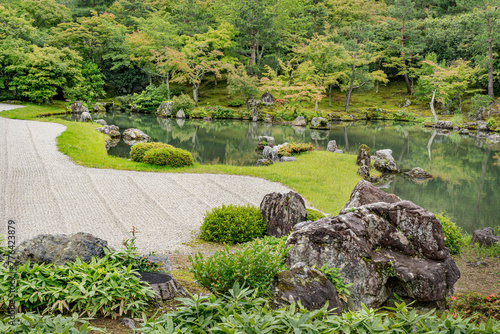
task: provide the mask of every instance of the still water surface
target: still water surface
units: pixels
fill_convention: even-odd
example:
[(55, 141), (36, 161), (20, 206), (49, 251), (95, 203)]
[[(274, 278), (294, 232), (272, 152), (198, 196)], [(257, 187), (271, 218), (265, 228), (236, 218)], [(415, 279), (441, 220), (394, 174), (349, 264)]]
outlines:
[[(195, 161), (202, 164), (253, 165), (257, 159), (256, 144), (259, 136), (265, 135), (274, 137), (277, 143), (290, 142), (310, 142), (318, 149), (324, 150), (330, 140), (336, 140), (339, 148), (347, 152), (356, 153), (360, 144), (369, 145), (373, 155), (376, 150), (390, 148), (400, 169), (405, 170), (418, 166), (430, 172), (436, 178), (422, 183), (417, 183), (406, 177), (398, 175), (389, 184), (385, 184), (384, 190), (411, 201), (433, 212), (445, 212), (460, 226), (469, 233), (475, 229), (490, 226), (498, 226), (498, 217), (500, 198), (500, 145), (488, 145), (485, 140), (472, 137), (462, 137), (456, 133), (445, 135), (408, 123), (386, 122), (358, 122), (354, 124), (340, 123), (329, 131), (269, 125), (242, 121), (223, 120), (210, 122), (194, 120), (161, 119), (151, 115), (108, 112), (104, 118), (108, 124), (115, 124), (122, 130), (132, 127), (142, 130), (150, 136), (152, 141), (160, 141), (192, 152)], [(130, 147), (121, 141), (117, 146), (110, 149), (109, 154), (128, 158)]]

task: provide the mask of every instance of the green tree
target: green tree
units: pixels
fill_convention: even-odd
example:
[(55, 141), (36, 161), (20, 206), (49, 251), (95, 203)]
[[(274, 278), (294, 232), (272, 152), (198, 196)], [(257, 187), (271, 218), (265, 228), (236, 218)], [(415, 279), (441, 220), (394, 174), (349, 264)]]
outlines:
[(53, 97), (60, 91), (74, 87), (83, 79), (81, 73), (81, 57), (74, 51), (68, 48), (59, 49), (52, 47), (41, 47), (33, 46), (32, 52), (24, 55), (17, 64), (9, 66), (9, 69), (17, 74), (10, 83), (10, 89), (14, 89), (18, 95), (26, 98), (32, 101), (43, 101), (50, 102)]
[(39, 28), (48, 28), (56, 26), (63, 22), (68, 22), (72, 20), (70, 10), (66, 6), (59, 4), (54, 0), (24, 0), (21, 4), (21, 6), (29, 15), (33, 20), (33, 25)]
[(240, 64), (229, 71), (228, 78), (228, 85), (227, 89), (229, 94), (234, 96), (234, 95), (242, 94), (248, 110), (249, 108), (249, 100), (253, 98), (259, 91), (258, 85), (259, 81), (257, 77), (248, 75), (244, 65)]
[(83, 101), (89, 105), (94, 104), (96, 100), (104, 95), (104, 77), (99, 68), (95, 63), (87, 61), (83, 63), (81, 72), (82, 76), (82, 80), (78, 82), (78, 84), (73, 87), (66, 88), (65, 90), (67, 97), (73, 100), (78, 100)]

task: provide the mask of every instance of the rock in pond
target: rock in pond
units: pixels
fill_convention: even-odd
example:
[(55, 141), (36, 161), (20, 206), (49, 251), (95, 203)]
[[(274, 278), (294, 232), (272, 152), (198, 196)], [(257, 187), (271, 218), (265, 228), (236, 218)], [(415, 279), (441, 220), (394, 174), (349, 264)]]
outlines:
[(89, 112), (88, 108), (87, 108), (79, 101), (77, 101), (75, 102), (69, 106), (70, 109), (72, 113), (80, 114), (84, 112)]
[(342, 310), (341, 304), (335, 287), (323, 273), (302, 263), (297, 263), (289, 270), (278, 272), (277, 278), (272, 287), (273, 299), (273, 303), (275, 307), (280, 308), (289, 305), (293, 303), (297, 304), (299, 300), (304, 307), (309, 310), (314, 310), (322, 308), (328, 300), (328, 309), (331, 310), (335, 309), (335, 313), (341, 314)]
[[(341, 211), (338, 216), (325, 218), (312, 222), (304, 222), (296, 225), (287, 240), (286, 245), (292, 247), (287, 256), (287, 265), (290, 267), (302, 261), (307, 265), (321, 267), (326, 264), (330, 268), (340, 268), (341, 276), (346, 284), (353, 284), (349, 289), (351, 293), (347, 302), (349, 308), (353, 310), (360, 309), (362, 304), (372, 308), (377, 308), (383, 305), (396, 293), (405, 300), (416, 300), (429, 307), (446, 307), (446, 297), (453, 293), (454, 285), (461, 275), (444, 242), (441, 223), (433, 214), (409, 201), (400, 201), (393, 203), (387, 203), (381, 198), (373, 203)], [(352, 194), (351, 199), (357, 195)]]
[(263, 199), (260, 205), (260, 209), (263, 219), (267, 226), (267, 234), (271, 236), (280, 237), (287, 235), (291, 232), (294, 226), (299, 223), (306, 220), (307, 213), (304, 200), (297, 192), (290, 191), (289, 193), (283, 194), (274, 192), (266, 195)]
[(83, 122), (91, 122), (92, 120), (92, 118), (89, 112), (83, 112), (80, 117), (80, 121)]
[(322, 117), (315, 117), (311, 119), (310, 127), (313, 128), (325, 129), (328, 128), (328, 120)]
[(295, 126), (300, 127), (304, 127), (308, 124), (303, 116), (298, 116), (293, 122), (292, 120), (292, 125)]
[(131, 128), (127, 129), (123, 132), (123, 138), (126, 144), (131, 145), (133, 145), (142, 142), (146, 142), (150, 140), (149, 136), (143, 132), (137, 129)]
[(405, 173), (405, 174), (415, 179), (422, 179), (433, 178), (433, 176), (429, 173), (423, 169), (419, 167), (416, 167), (411, 170), (412, 171), (406, 172)]
[(185, 112), (183, 110), (179, 110), (176, 114), (176, 118), (179, 119), (185, 119), (186, 117)]
[(105, 256), (104, 248), (107, 248), (107, 241), (104, 240), (87, 233), (80, 232), (75, 234), (70, 235), (60, 234), (56, 235), (42, 234), (21, 243), (15, 250), (15, 259), (21, 263), (25, 263), (29, 260), (31, 263), (44, 264), (64, 265), (68, 262), (74, 262), (78, 257), (84, 262), (89, 263), (93, 257), (98, 259)]
[(262, 149), (266, 146), (274, 147), (275, 145), (275, 138), (271, 136), (259, 136), (258, 138), (258, 142), (257, 147), (260, 149)]
[(376, 156), (374, 160), (374, 167), (379, 171), (385, 173), (399, 173), (399, 169), (397, 168), (395, 160), (392, 155), (392, 150), (390, 149), (383, 149), (385, 150), (380, 150), (376, 151)]
[(157, 115), (161, 117), (170, 117), (172, 114), (172, 110), (173, 102), (171, 101), (165, 101), (161, 103), (156, 112)]

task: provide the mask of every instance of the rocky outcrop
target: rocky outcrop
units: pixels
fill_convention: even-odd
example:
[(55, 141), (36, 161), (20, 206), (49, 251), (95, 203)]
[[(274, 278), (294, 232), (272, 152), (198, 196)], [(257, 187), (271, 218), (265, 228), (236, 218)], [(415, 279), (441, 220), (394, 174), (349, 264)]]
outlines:
[(369, 169), (371, 166), (371, 161), (370, 150), (368, 146), (364, 144), (363, 144), (359, 146), (358, 154), (357, 158), (356, 163), (359, 166), (367, 166)]
[(314, 310), (322, 308), (328, 301), (328, 309), (331, 310), (335, 309), (335, 313), (341, 314), (342, 309), (338, 295), (334, 285), (328, 279), (323, 273), (302, 263), (297, 263), (289, 270), (278, 272), (276, 280), (272, 287), (273, 299), (273, 303), (275, 307), (280, 308), (289, 305), (293, 303), (297, 304), (299, 300), (304, 307), (309, 310)]
[(368, 166), (363, 165), (358, 168), (357, 173), (359, 175), (365, 179), (371, 178), (370, 177), (370, 170)]
[(327, 151), (332, 152), (334, 152), (338, 150), (338, 149), (337, 145), (336, 140), (332, 140), (328, 142), (327, 147)]
[(383, 149), (385, 150), (380, 150), (376, 151), (376, 155), (374, 161), (374, 167), (379, 171), (385, 173), (399, 173), (399, 169), (397, 168), (395, 160), (392, 156), (392, 150), (388, 149)]
[(119, 138), (121, 135), (119, 131), (119, 127), (115, 125), (105, 125), (104, 127), (100, 127), (95, 129), (96, 130), (111, 137), (112, 138)]
[[(340, 272), (346, 284), (354, 284), (348, 289), (352, 292), (348, 299), (349, 309), (359, 309), (363, 303), (368, 307), (376, 308), (382, 306), (394, 293), (409, 300), (416, 300), (432, 307), (445, 307), (446, 299), (454, 290), (454, 285), (460, 276), (460, 272), (445, 246), (441, 223), (433, 214), (409, 201), (399, 201), (388, 203), (381, 201), (387, 197), (382, 196), (373, 203), (357, 207), (345, 205), (347, 209), (342, 210), (338, 216), (326, 218), (313, 222), (304, 222), (296, 225), (286, 244), (292, 247), (287, 256), (287, 265), (292, 266), (301, 262), (311, 266), (315, 264), (320, 267), (326, 264), (329, 268), (340, 268)], [(360, 198), (358, 185), (357, 194), (352, 193), (350, 202), (354, 202), (353, 197)], [(366, 180), (361, 182), (364, 187), (368, 188)]]
[(349, 200), (344, 207), (344, 210), (359, 207), (361, 206), (378, 202), (395, 203), (401, 201), (399, 197), (393, 194), (386, 193), (367, 181), (360, 181), (355, 187), (352, 192)]
[(172, 114), (172, 110), (173, 102), (171, 101), (166, 101), (161, 103), (156, 112), (157, 115), (161, 117), (170, 117)]
[(107, 248), (107, 241), (104, 240), (87, 233), (80, 232), (75, 234), (69, 235), (60, 234), (56, 235), (43, 234), (22, 242), (15, 250), (15, 259), (21, 263), (29, 262), (40, 264), (44, 263), (47, 264), (51, 263), (55, 265), (64, 265), (68, 262), (73, 262), (78, 258), (85, 262), (89, 263), (93, 257), (97, 258), (101, 258), (105, 256), (104, 248)]
[(142, 142), (146, 142), (150, 140), (149, 136), (143, 132), (137, 129), (131, 128), (127, 129), (123, 132), (123, 138), (124, 142), (128, 145), (133, 145)]
[(405, 173), (405, 174), (413, 178), (418, 180), (423, 179), (433, 178), (433, 176), (429, 173), (423, 169), (419, 167), (416, 167), (411, 170), (412, 171), (406, 172)]
[(256, 166), (268, 166), (273, 164), (273, 161), (269, 159), (258, 159), (255, 165)]
[(293, 122), (292, 120), (292, 125), (295, 126), (300, 127), (304, 127), (308, 124), (303, 116), (298, 116)]
[(312, 128), (323, 129), (327, 129), (328, 127), (328, 120), (322, 117), (315, 117), (311, 119), (310, 127)]
[(262, 96), (261, 100), (262, 102), (265, 106), (269, 106), (273, 105), (274, 100), (272, 94), (269, 92), (265, 92)]
[(176, 114), (176, 118), (179, 119), (185, 119), (186, 117), (185, 112), (183, 110), (179, 110)]
[(104, 126), (108, 124), (107, 123), (104, 119), (98, 119), (94, 121), (96, 123)]
[(273, 161), (277, 161), (279, 160), (278, 153), (278, 147), (274, 146), (275, 147), (265, 146), (263, 149), (263, 159), (271, 160)]
[(450, 121), (438, 121), (435, 123), (435, 127), (437, 128), (452, 129), (453, 127), (453, 123)]
[(263, 218), (267, 226), (267, 234), (271, 236), (280, 237), (287, 235), (291, 232), (294, 226), (299, 223), (306, 220), (307, 213), (304, 199), (296, 192), (291, 191), (288, 193), (284, 194), (272, 192), (264, 197), (260, 205), (260, 210)]
[(261, 106), (261, 102), (260, 100), (250, 99), (248, 101), (248, 108), (250, 109), (251, 113), (252, 120), (253, 122), (257, 122), (258, 121), (259, 113)]
[(480, 245), (478, 246), (484, 246), (489, 247), (495, 244), (500, 243), (500, 236), (496, 235), (493, 228), (489, 227), (483, 229), (474, 231), (472, 236), (471, 243), (473, 245), (477, 243)]
[(88, 108), (87, 108), (79, 101), (77, 101), (75, 102), (69, 106), (71, 113), (80, 114), (84, 112), (89, 112)]
[(258, 138), (258, 142), (257, 147), (260, 149), (262, 149), (266, 146), (274, 147), (275, 145), (275, 138), (271, 136), (259, 136)]
[(92, 118), (89, 112), (83, 112), (80, 117), (80, 121), (83, 122), (91, 122), (92, 120)]

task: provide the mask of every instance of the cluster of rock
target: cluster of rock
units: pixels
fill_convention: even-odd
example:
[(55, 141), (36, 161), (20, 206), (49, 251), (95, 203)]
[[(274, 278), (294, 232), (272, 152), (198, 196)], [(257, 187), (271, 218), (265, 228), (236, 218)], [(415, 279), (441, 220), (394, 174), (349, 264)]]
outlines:
[(278, 154), (280, 148), (288, 144), (286, 142), (280, 145), (276, 145), (274, 137), (268, 136), (259, 136), (257, 146), (257, 150), (262, 150), (262, 158), (258, 159), (255, 166), (266, 166), (270, 165), (274, 163), (283, 162), (290, 162), (298, 160), (294, 157), (288, 157), (284, 156), (280, 157)]
[(126, 144), (130, 145), (134, 145), (138, 143), (150, 141), (150, 137), (146, 134), (140, 130), (133, 128), (128, 128), (130, 129), (126, 129), (123, 133), (123, 139)]
[[(92, 117), (88, 108), (83, 105), (80, 101), (77, 101), (75, 102), (69, 106), (69, 110), (73, 115), (77, 115), (78, 116), (74, 118), (74, 120), (82, 122), (88, 122), (92, 121)], [(92, 106), (93, 113), (94, 112), (102, 112), (106, 110), (107, 103), (97, 103)]]
[(473, 238), (472, 236), (471, 243), (472, 245), (477, 244), (482, 247), (490, 247), (499, 243), (500, 243), (500, 236), (496, 236), (494, 229), (490, 227), (489, 227), (479, 230), (475, 230), (473, 233)]
[[(461, 275), (445, 244), (441, 224), (433, 214), (411, 202), (402, 200), (395, 195), (387, 194), (366, 181), (361, 181), (354, 189), (348, 202), (338, 216), (296, 223), (297, 216), (288, 222), (295, 223), (285, 245), (292, 247), (287, 256), (287, 264), (290, 270), (279, 274), (273, 288), (275, 305), (281, 305), (299, 300), (314, 308), (321, 307), (327, 299), (332, 306), (359, 309), (362, 304), (375, 308), (380, 307), (390, 300), (394, 293), (408, 301), (415, 300), (426, 306), (435, 307), (446, 307), (446, 297), (453, 293), (454, 285)], [(339, 268), (345, 284), (352, 284), (349, 289), (351, 293), (346, 302), (338, 300), (336, 294), (325, 292), (330, 290), (320, 273), (315, 272), (312, 268), (324, 266), (331, 268)], [(277, 201), (276, 208), (283, 208), (282, 197)], [(289, 227), (282, 222), (281, 232), (287, 231)], [(315, 287), (307, 290), (307, 284)]]

